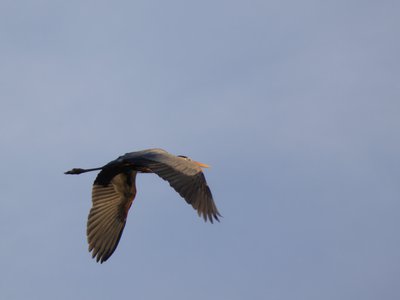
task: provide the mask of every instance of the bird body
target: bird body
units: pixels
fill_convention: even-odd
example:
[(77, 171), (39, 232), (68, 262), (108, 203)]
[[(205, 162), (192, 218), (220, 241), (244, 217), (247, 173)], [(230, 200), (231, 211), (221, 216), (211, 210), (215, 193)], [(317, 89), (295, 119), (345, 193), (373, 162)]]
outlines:
[(201, 168), (209, 166), (190, 159), (184, 156), (175, 156), (162, 149), (148, 149), (145, 150), (127, 153), (110, 162), (102, 167), (89, 169), (74, 168), (64, 174), (79, 174), (94, 171), (100, 171), (95, 179), (92, 190), (92, 207), (88, 216), (87, 233), (89, 248), (94, 258), (102, 263), (108, 259), (116, 249), (122, 234), (130, 208), (136, 195), (136, 186), (135, 181), (137, 173), (155, 173), (166, 181), (190, 204), (196, 209), (199, 215), (212, 223), (214, 219), (218, 221), (219, 214)]

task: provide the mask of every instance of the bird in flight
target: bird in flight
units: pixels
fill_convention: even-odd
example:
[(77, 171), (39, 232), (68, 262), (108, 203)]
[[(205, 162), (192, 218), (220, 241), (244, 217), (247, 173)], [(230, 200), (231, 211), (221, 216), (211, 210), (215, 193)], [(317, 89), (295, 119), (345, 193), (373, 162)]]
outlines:
[(97, 262), (103, 263), (113, 254), (120, 240), (127, 219), (128, 213), (136, 194), (136, 188), (135, 181), (137, 173), (154, 173), (169, 183), (198, 213), (205, 221), (209, 220), (212, 224), (214, 219), (218, 221), (220, 214), (215, 204), (210, 190), (205, 179), (202, 168), (207, 168), (208, 165), (194, 161), (185, 156), (175, 156), (162, 149), (149, 149), (135, 152), (127, 153), (101, 167), (88, 169), (74, 168), (64, 174), (79, 174), (92, 171), (99, 171), (92, 188), (92, 206), (88, 217), (87, 228), (87, 237), (90, 251)]

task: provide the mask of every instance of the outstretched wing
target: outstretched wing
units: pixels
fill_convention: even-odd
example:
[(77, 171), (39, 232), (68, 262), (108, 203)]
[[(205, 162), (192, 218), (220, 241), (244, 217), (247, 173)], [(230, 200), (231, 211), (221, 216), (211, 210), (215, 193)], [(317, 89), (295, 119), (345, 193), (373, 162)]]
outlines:
[(92, 194), (92, 207), (88, 216), (87, 229), (87, 237), (89, 245), (89, 250), (97, 262), (104, 262), (110, 257), (117, 247), (125, 225), (129, 209), (134, 199), (136, 193), (135, 182), (136, 172), (127, 173), (120, 173), (114, 176), (106, 185), (97, 179), (103, 177), (102, 172), (100, 172), (93, 185)]
[(203, 217), (205, 221), (209, 220), (212, 224), (214, 219), (218, 221), (220, 214), (214, 202), (211, 191), (207, 184), (205, 177), (200, 167), (193, 162), (184, 158), (175, 156), (161, 149), (150, 149), (150, 150), (128, 153), (119, 158), (124, 161), (131, 164), (149, 169), (165, 180), (185, 199), (187, 203), (191, 204), (198, 214)]

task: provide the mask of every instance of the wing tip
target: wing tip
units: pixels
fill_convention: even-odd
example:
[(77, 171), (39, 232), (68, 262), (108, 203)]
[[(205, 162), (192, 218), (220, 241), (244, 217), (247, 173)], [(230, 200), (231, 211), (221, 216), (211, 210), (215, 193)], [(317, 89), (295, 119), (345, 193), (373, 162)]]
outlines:
[(93, 244), (92, 246), (91, 244), (89, 247), (89, 252), (91, 252), (92, 257), (96, 262), (101, 264), (109, 259), (113, 253), (115, 249), (111, 250), (113, 251), (100, 252), (99, 249), (94, 248)]
[(212, 224), (214, 224), (214, 220), (218, 221), (216, 222), (221, 222), (220, 218), (224, 218), (223, 217), (218, 211), (210, 213), (199, 212), (199, 216), (201, 217), (202, 216), (205, 222), (209, 221)]

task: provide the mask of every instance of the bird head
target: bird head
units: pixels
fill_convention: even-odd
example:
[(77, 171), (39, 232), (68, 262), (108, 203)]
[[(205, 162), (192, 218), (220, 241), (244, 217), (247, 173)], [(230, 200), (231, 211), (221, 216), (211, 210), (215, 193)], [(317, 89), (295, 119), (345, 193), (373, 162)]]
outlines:
[(188, 157), (183, 155), (178, 155), (178, 157), (182, 158), (188, 161), (190, 161), (203, 168), (209, 168), (210, 166), (206, 164), (199, 162), (195, 161)]

